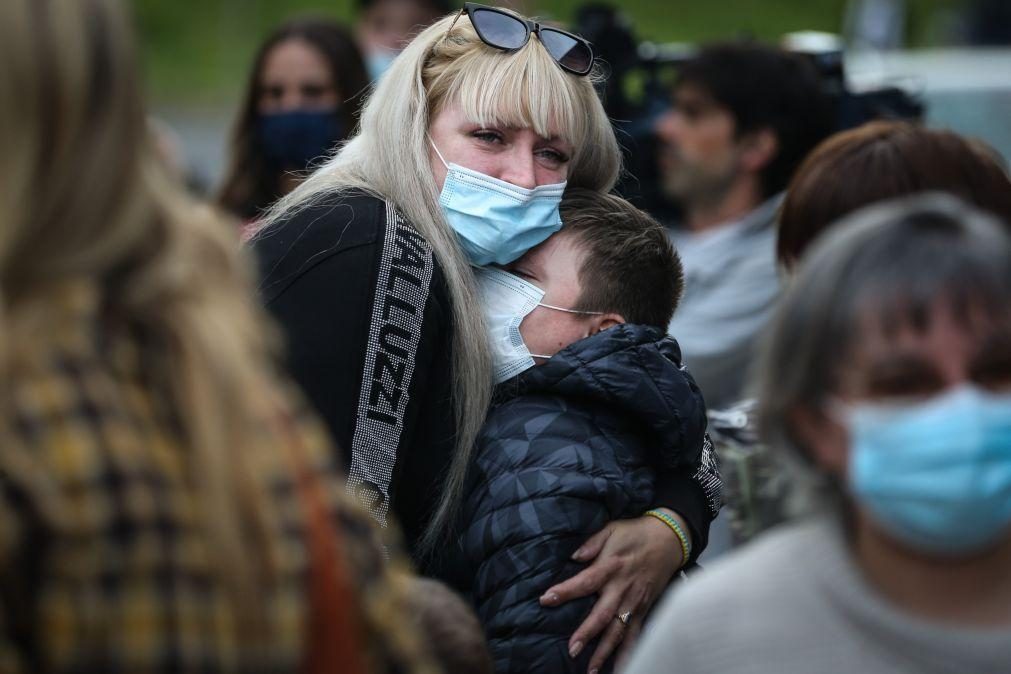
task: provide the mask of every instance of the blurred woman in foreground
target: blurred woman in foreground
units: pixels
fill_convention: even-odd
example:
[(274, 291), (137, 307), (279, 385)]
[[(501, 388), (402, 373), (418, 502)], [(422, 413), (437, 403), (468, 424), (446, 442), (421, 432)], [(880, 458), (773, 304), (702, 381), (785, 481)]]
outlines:
[(119, 3), (112, 0), (7, 0), (0, 4), (0, 244), (0, 670), (5, 671), (258, 672), (329, 671), (356, 672), (424, 668), (413, 633), (398, 622), (399, 600), (365, 520), (337, 501), (331, 453), (318, 429), (281, 395), (244, 267), (231, 236), (162, 172), (149, 146), (129, 31)]
[(1011, 237), (1003, 224), (949, 196), (929, 195), (869, 207), (834, 225), (804, 257), (767, 336), (759, 380), (759, 413), (769, 440), (798, 470), (797, 483), (818, 512), (809, 521), (769, 534), (673, 593), (655, 620), (628, 669), (629, 674), (676, 672), (878, 673), (929, 672), (992, 674), (1011, 670)]

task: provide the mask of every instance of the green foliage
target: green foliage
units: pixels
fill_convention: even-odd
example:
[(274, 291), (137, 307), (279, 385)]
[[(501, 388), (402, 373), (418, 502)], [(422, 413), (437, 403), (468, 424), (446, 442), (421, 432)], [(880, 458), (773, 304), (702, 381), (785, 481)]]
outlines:
[[(151, 94), (157, 101), (230, 101), (243, 86), (252, 56), (259, 42), (284, 18), (306, 12), (328, 15), (349, 22), (353, 21), (356, 0), (131, 0), (137, 22), (142, 56)], [(706, 3), (698, 0), (623, 0), (619, 3), (631, 21), (640, 40), (692, 42), (748, 36), (773, 41), (785, 32), (810, 29), (840, 31), (846, 0), (714, 0)], [(909, 34), (912, 44), (923, 44), (929, 35), (931, 18), (936, 10), (960, 4), (960, 0), (906, 0), (910, 8)], [(583, 0), (535, 0), (525, 3), (537, 14), (568, 22)]]

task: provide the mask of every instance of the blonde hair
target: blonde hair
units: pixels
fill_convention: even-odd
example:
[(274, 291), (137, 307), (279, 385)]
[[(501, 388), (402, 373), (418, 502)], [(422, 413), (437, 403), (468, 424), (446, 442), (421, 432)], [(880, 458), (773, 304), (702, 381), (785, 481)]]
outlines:
[(471, 268), (438, 204), (438, 189), (430, 166), (428, 134), (430, 121), (448, 104), (459, 103), (467, 117), (479, 123), (529, 128), (546, 138), (556, 133), (575, 148), (569, 163), (568, 185), (607, 193), (614, 186), (620, 171), (620, 153), (614, 133), (593, 86), (596, 75), (581, 78), (564, 72), (533, 35), (524, 48), (510, 54), (483, 44), (467, 17), (454, 14), (439, 20), (414, 39), (383, 76), (363, 109), (360, 131), (302, 185), (275, 205), (266, 218), (258, 236), (269, 236), (271, 224), (333, 193), (358, 187), (391, 201), (431, 246), (446, 278), (453, 307), (454, 410), (457, 423), (456, 449), (440, 503), (421, 544), (422, 552), (430, 551), (453, 518), (474, 443), (487, 412), (491, 391), (491, 362)]
[[(264, 489), (252, 472), (282, 446), (281, 430), (269, 421), (278, 410), (265, 327), (253, 302), (251, 276), (229, 229), (208, 208), (197, 205), (163, 171), (149, 142), (128, 22), (116, 0), (5, 0), (0, 6), (0, 173), (0, 373), (5, 381), (18, 376), (18, 353), (45, 336), (32, 329), (39, 317), (55, 311), (59, 288), (79, 282), (98, 288), (103, 315), (114, 316), (118, 325), (142, 335), (144, 368), (157, 382), (166, 381), (171, 409), (180, 426), (195, 483), (217, 578), (235, 607), (241, 643), (253, 648), (270, 646), (264, 597), (274, 578), (279, 541), (272, 543), (264, 533), (272, 517)], [(2, 399), (5, 413), (0, 416), (0, 445), (10, 430), (10, 400)]]

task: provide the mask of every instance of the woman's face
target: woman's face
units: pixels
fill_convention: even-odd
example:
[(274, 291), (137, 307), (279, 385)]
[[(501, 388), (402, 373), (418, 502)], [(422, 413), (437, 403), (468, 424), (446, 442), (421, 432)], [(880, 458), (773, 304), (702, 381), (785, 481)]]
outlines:
[(270, 50), (265, 58), (260, 78), (257, 106), (259, 114), (269, 114), (301, 110), (326, 110), (336, 108), (339, 102), (339, 93), (334, 86), (332, 73), (323, 55), (309, 43), (301, 39), (293, 38), (279, 43)]
[[(459, 165), (527, 189), (566, 181), (573, 149), (570, 144), (557, 137), (543, 138), (529, 128), (483, 127), (467, 119), (459, 104), (447, 104), (433, 119), (428, 130), (431, 140), (447, 163)], [(430, 152), (430, 161), (437, 186), (441, 189), (446, 177), (447, 169), (433, 148)]]
[[(841, 372), (834, 398), (848, 405), (865, 404), (913, 404), (922, 402), (962, 385), (972, 385), (996, 392), (1011, 392), (1011, 325), (994, 321), (977, 311), (968, 323), (953, 315), (946, 303), (939, 302), (932, 311), (926, 330), (917, 330), (906, 324), (890, 335), (876, 321), (864, 320), (857, 330), (858, 341)], [(818, 463), (841, 480), (846, 478), (849, 456), (849, 437), (842, 424), (829, 413), (816, 420), (809, 418), (797, 429)]]

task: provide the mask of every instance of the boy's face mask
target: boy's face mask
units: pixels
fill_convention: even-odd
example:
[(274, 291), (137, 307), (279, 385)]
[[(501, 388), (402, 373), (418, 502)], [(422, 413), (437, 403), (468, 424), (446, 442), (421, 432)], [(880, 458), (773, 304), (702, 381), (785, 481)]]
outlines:
[(520, 326), (524, 318), (538, 306), (569, 313), (587, 315), (598, 315), (602, 312), (592, 312), (569, 309), (541, 303), (544, 293), (540, 288), (515, 275), (495, 267), (484, 267), (475, 269), (481, 303), (484, 311), (493, 359), (493, 377), (495, 385), (506, 381), (535, 365), (534, 357), (548, 359), (551, 355), (531, 354), (520, 333)]

